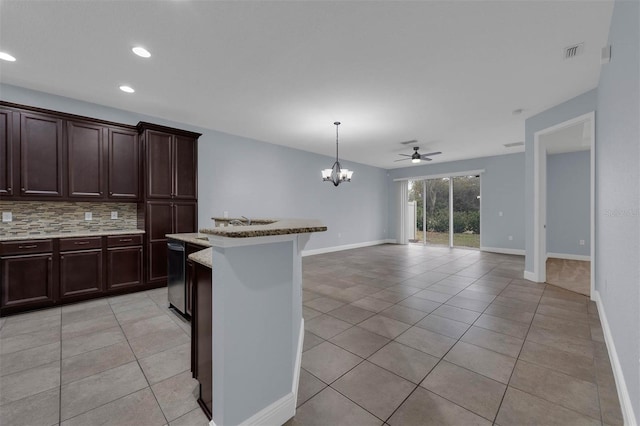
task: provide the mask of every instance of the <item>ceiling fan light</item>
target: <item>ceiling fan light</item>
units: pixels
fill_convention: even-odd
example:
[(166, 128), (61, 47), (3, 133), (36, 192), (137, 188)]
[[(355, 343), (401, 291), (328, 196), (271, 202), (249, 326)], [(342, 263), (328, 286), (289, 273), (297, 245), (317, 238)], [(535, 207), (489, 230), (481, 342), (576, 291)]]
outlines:
[(411, 161), (412, 163), (416, 163), (416, 164), (421, 162), (421, 160), (418, 156), (418, 158), (412, 158)]

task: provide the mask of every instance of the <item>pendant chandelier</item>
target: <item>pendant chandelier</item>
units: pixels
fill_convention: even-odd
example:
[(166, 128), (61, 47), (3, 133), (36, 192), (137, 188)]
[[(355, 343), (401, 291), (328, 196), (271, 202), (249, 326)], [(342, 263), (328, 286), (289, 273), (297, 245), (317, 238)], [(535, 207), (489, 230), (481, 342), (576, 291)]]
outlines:
[(345, 182), (350, 182), (353, 172), (347, 169), (342, 169), (339, 161), (338, 154), (338, 126), (342, 123), (338, 122), (333, 122), (336, 127), (336, 160), (332, 167), (333, 168), (321, 170), (323, 181), (328, 181), (333, 183), (337, 187), (340, 183)]

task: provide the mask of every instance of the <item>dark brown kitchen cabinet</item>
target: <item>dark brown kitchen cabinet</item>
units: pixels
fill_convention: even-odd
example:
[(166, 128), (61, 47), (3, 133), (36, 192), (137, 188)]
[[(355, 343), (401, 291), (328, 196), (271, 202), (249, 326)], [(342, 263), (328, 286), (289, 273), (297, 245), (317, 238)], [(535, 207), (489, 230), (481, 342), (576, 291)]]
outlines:
[(102, 125), (92, 123), (75, 121), (67, 121), (66, 151), (68, 178), (68, 196), (72, 198), (103, 198), (105, 189), (104, 129)]
[(103, 253), (102, 249), (94, 249), (92, 250), (87, 250), (67, 252), (61, 252), (59, 257), (60, 279), (60, 299), (65, 299), (75, 297), (82, 295), (97, 294), (104, 291), (103, 280)]
[(146, 207), (147, 255), (147, 283), (155, 283), (166, 282), (167, 278), (167, 234), (196, 232), (197, 226), (197, 202), (179, 202), (147, 201)]
[(56, 297), (54, 293), (54, 277), (53, 246), (51, 240), (36, 240), (5, 243), (0, 243), (0, 262), (1, 286), (0, 309), (3, 315), (8, 312), (13, 312), (35, 308), (45, 307), (53, 305)]
[(129, 247), (120, 247), (108, 248), (107, 252), (108, 282), (107, 286), (109, 290), (117, 289), (125, 287), (132, 287), (142, 284), (142, 246), (133, 246)]
[(153, 199), (176, 199), (195, 200), (197, 196), (197, 140), (200, 134), (165, 127), (142, 122), (138, 126), (142, 136), (146, 152), (146, 197)]
[(108, 128), (108, 198), (113, 199), (128, 199), (135, 200), (139, 198), (140, 194), (140, 146), (138, 140), (138, 136), (137, 131), (117, 128)]
[(63, 197), (63, 177), (65, 164), (63, 157), (63, 120), (53, 116), (28, 112), (20, 112), (20, 167), (21, 195), (26, 196), (51, 197)]
[(13, 181), (14, 158), (13, 155), (13, 111), (4, 108), (0, 108), (0, 196), (10, 196), (14, 194)]
[(190, 262), (193, 286), (192, 303), (192, 360), (192, 375), (200, 384), (198, 403), (210, 420), (211, 419), (212, 409), (212, 305), (212, 269), (196, 262)]

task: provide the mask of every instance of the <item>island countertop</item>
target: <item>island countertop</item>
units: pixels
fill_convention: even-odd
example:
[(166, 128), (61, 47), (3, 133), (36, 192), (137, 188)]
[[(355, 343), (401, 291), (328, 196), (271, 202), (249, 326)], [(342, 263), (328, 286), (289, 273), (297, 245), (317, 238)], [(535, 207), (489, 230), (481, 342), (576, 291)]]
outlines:
[(320, 220), (310, 219), (252, 219), (252, 222), (259, 223), (256, 225), (249, 225), (220, 227), (200, 229), (200, 233), (231, 238), (247, 238), (306, 233), (323, 232), (328, 229)]
[(168, 234), (164, 235), (169, 239), (173, 239), (189, 243), (203, 247), (212, 247), (208, 239), (207, 235), (202, 234), (198, 233), (181, 233), (177, 234)]

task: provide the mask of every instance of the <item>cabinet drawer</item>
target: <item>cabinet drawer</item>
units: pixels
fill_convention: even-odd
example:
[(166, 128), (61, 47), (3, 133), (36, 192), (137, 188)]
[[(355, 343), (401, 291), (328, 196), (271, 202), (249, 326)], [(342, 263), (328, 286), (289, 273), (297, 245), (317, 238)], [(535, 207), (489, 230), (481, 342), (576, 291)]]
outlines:
[(66, 238), (60, 239), (60, 251), (82, 250), (87, 249), (102, 248), (102, 237), (80, 237), (78, 238)]
[(108, 236), (108, 247), (114, 247), (129, 246), (142, 245), (142, 235), (121, 235), (117, 236)]
[(52, 252), (52, 240), (48, 239), (46, 240), (27, 240), (11, 242), (4, 242), (0, 243), (0, 254), (5, 255), (39, 253)]

